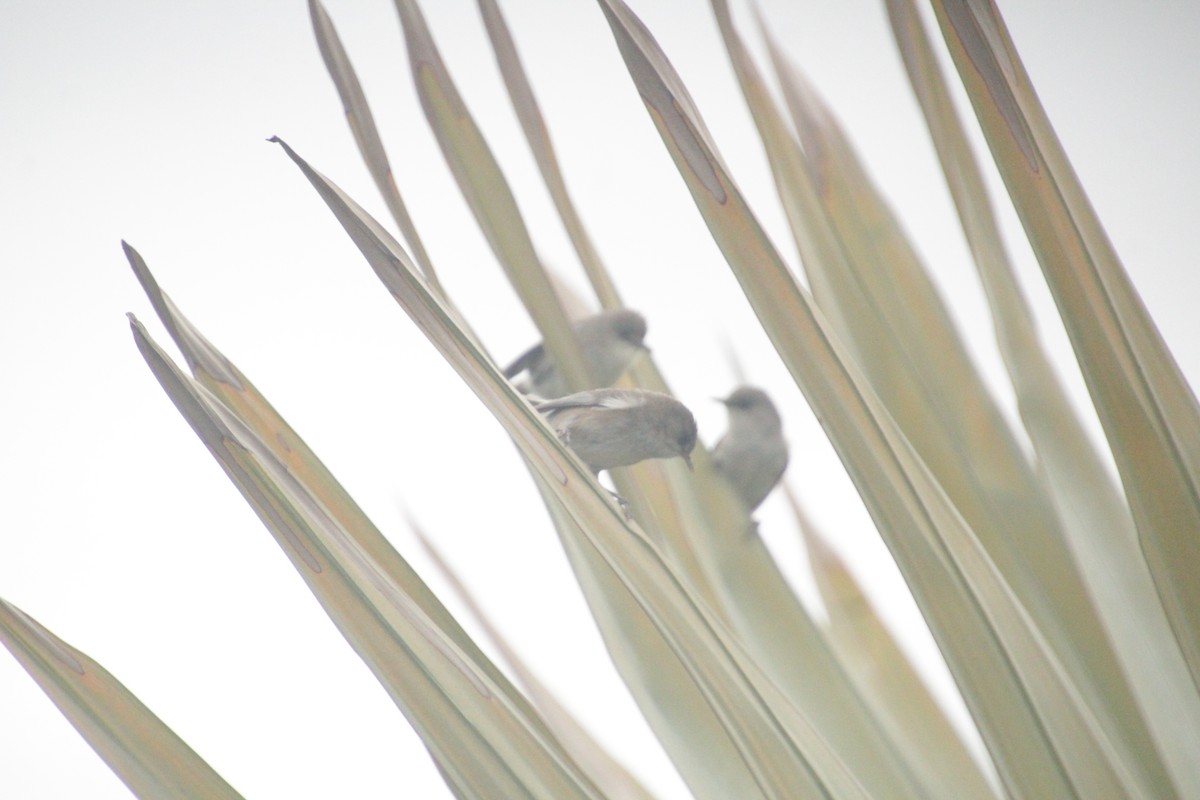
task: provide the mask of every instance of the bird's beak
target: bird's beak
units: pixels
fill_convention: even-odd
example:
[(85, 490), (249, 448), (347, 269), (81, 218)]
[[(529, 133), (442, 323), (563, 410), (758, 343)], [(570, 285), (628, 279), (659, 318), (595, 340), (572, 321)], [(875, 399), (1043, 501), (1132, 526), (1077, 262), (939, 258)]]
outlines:
[(683, 454), (682, 457), (686, 464), (689, 470), (690, 471), (694, 472), (693, 464), (689, 454)]
[(715, 397), (711, 399), (722, 404), (728, 406), (728, 402), (727, 398)]

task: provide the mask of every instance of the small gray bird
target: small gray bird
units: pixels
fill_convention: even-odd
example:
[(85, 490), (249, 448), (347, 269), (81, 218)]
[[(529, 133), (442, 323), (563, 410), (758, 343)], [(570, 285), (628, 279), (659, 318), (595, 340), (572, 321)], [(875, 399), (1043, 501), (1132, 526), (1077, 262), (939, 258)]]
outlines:
[[(599, 313), (576, 322), (573, 327), (590, 374), (596, 383), (596, 388), (609, 386), (617, 381), (638, 353), (647, 350), (643, 342), (647, 329), (646, 320), (637, 312), (625, 308)], [(505, 377), (511, 379), (524, 371), (528, 372), (529, 383), (528, 392), (539, 397), (556, 398), (568, 394), (569, 388), (552, 361), (543, 343), (539, 343), (520, 356), (504, 370)]]
[(743, 386), (738, 388), (727, 398), (717, 399), (727, 407), (729, 422), (728, 432), (718, 442), (712, 453), (715, 467), (731, 485), (749, 511), (756, 509), (779, 481), (788, 465), (788, 446), (782, 435), (781, 419), (774, 405), (764, 391), (753, 387)]
[(682, 403), (667, 395), (643, 390), (595, 389), (544, 401), (535, 401), (535, 407), (544, 414), (559, 436), (594, 472), (634, 464), (647, 459), (681, 457), (691, 470), (690, 454), (697, 442), (697, 425), (691, 412)]

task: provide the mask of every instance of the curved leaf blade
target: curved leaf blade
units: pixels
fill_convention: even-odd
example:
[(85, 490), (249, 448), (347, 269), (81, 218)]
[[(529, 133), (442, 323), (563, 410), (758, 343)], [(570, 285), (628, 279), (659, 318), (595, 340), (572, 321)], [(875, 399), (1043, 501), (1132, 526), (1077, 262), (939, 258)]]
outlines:
[(570, 386), (577, 391), (592, 386), (567, 317), (537, 254), (508, 182), (453, 82), (434, 43), (426, 22), (415, 0), (396, 0), (395, 4), (403, 27), (413, 77), (424, 112), (461, 191), (487, 240), (542, 336), (548, 351)]
[(411, 519), (409, 525), (438, 570), (499, 652), (558, 738), (593, 779), (605, 796), (617, 800), (653, 800), (653, 795), (612, 755), (588, 732), (580, 721), (567, 709), (524, 661), (492, 621), (490, 617), (433, 543)]
[(527, 703), (515, 701), (512, 686), (494, 681), (471, 654), (465, 652), (391, 579), (273, 454), (221, 401), (179, 371), (135, 320), (131, 322), (137, 346), (166, 393), (270, 531), (335, 624), (380, 681), (420, 735), (453, 790), (461, 797), (486, 798), (503, 795), (555, 798), (598, 798), (599, 794), (537, 718), (529, 716)]
[(135, 795), (148, 800), (162, 798), (173, 800), (240, 799), (241, 795), (234, 790), (197, 754), (110, 673), (86, 655), (67, 644), (15, 606), (0, 599), (0, 639), (90, 745)]
[(372, 177), (401, 233), (411, 248), (414, 259), (435, 290), (445, 296), (434, 268), (400, 194), (372, 113), (357, 76), (329, 15), (319, 0), (309, 0), (309, 11), (320, 52), (337, 90), (357, 146)]
[(517, 116), (560, 217), (603, 309), (614, 309), (623, 306), (616, 288), (593, 243), (571, 198), (543, 117), (530, 85), (506, 22), (495, 0), (477, 0), (506, 87)]
[(1155, 585), (1196, 684), (1200, 688), (1200, 583), (1194, 579), (1200, 568), (1200, 416), (1197, 401), (1117, 257), (1066, 158), (993, 2), (933, 1), (946, 40), (998, 166), (1057, 303), (1112, 450)]
[(1136, 781), (1111, 756), (1111, 748), (1022, 607), (856, 368), (827, 329), (826, 322), (779, 258), (713, 150), (695, 109), (654, 40), (620, 0), (600, 0), (628, 69), (663, 140), (711, 230), (776, 347), (824, 425), (906, 577), (965, 696), (1009, 790), (1021, 797), (1137, 795)]
[(889, 17), (914, 91), (921, 106), (991, 308), (997, 341), (1016, 393), (1019, 410), (1043, 470), (1066, 535), (1121, 665), (1118, 673), (1102, 669), (1104, 662), (1089, 662), (1089, 672), (1101, 685), (1088, 702), (1111, 705), (1110, 718), (1136, 749), (1132, 759), (1155, 774), (1155, 782), (1167, 796), (1173, 792), (1161, 770), (1164, 759), (1183, 797), (1200, 793), (1200, 763), (1193, 755), (1200, 750), (1200, 701), (1154, 588), (1154, 584), (1137, 545), (1137, 533), (1128, 507), (1110, 477), (1073, 409), (1038, 337), (1032, 315), (1009, 261), (983, 180), (917, 10), (912, 0), (888, 0)]
[(570, 522), (568, 541), (579, 544), (596, 559), (585, 573), (619, 587), (621, 602), (642, 610), (672, 663), (719, 721), (735, 751), (748, 782), (765, 797), (865, 797), (862, 788), (826, 744), (818, 731), (797, 711), (696, 598), (644, 532), (629, 523), (578, 459), (560, 442), (542, 418), (473, 344), (387, 233), (339, 189), (280, 142), (336, 216), (394, 298), (504, 426), (534, 469), (554, 503), (563, 507), (559, 518)]

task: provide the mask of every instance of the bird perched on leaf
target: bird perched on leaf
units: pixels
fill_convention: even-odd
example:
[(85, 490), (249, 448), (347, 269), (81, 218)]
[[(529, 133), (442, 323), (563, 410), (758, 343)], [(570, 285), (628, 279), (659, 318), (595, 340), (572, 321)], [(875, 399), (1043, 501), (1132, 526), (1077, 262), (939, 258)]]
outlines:
[(758, 507), (782, 477), (788, 463), (788, 446), (782, 435), (781, 419), (774, 405), (766, 393), (757, 388), (742, 385), (725, 399), (717, 399), (727, 407), (729, 423), (728, 431), (718, 442), (712, 453), (715, 468), (730, 484), (749, 512)]
[(534, 405), (547, 419), (559, 436), (593, 472), (631, 465), (647, 459), (681, 457), (691, 470), (690, 455), (697, 441), (697, 426), (690, 409), (668, 395), (643, 390), (595, 389), (548, 400), (534, 400)]
[[(616, 382), (639, 352), (649, 350), (643, 343), (647, 329), (646, 320), (637, 312), (625, 308), (599, 313), (576, 322), (573, 328), (589, 373), (598, 388), (609, 386)], [(552, 360), (543, 343), (539, 343), (520, 356), (502, 372), (509, 380), (524, 372), (528, 373), (528, 393), (545, 398), (557, 398), (569, 393), (569, 387)]]

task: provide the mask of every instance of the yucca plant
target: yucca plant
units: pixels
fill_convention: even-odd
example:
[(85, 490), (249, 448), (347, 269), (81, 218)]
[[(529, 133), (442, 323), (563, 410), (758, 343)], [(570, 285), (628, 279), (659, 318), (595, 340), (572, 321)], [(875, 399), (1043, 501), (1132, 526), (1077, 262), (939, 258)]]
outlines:
[[(1200, 413), (1190, 389), (1128, 280), (1054, 135), (996, 9), (985, 2), (933, 2), (945, 44), (1059, 310), (1102, 427), (1108, 453), (1096, 449), (1047, 356), (1008, 257), (983, 178), (926, 30), (911, 0), (889, 0), (886, 9), (982, 282), (1020, 416), (1007, 417), (970, 355), (928, 273), (827, 106), (763, 24), (769, 66), (752, 57), (725, 1), (711, 6), (765, 153), (804, 274), (802, 280), (763, 230), (666, 53), (621, 0), (599, 2), (622, 59), (684, 184), (758, 321), (773, 351), (824, 429), (929, 626), (987, 754), (976, 760), (845, 566), (790, 491), (796, 531), (803, 533), (827, 620), (811, 617), (751, 521), (700, 451), (694, 476), (675, 463), (646, 463), (613, 476), (633, 512), (627, 517), (496, 368), (488, 338), (454, 294), (451, 269), (427, 253), (388, 159), (349, 56), (322, 5), (309, 5), (317, 42), (398, 237), (282, 139), (275, 141), (408, 317), (500, 424), (536, 486), (617, 670), (690, 792), (697, 797), (1200, 797), (1200, 598), (1193, 575), (1200, 562)], [(489, 634), (509, 669), (499, 669), (251, 381), (183, 315), (133, 246), (124, 251), (160, 322), (183, 354), (190, 376), (131, 318), (136, 347), (169, 397), (270, 531), (327, 614), (417, 731), (454, 797), (654, 797), (587, 733), (499, 633)], [(564, 297), (480, 128), (461, 97), (414, 0), (396, 0), (417, 94), (455, 180), (513, 290), (575, 387), (588, 380), (567, 324), (577, 307), (623, 306), (619, 269), (606, 265), (571, 196), (504, 19), (493, 0), (479, 2), (504, 84), (591, 288), (589, 300)], [(6, 603), (0, 619), (3, 641), (131, 790), (143, 797), (234, 797), (237, 792), (109, 672)], [(496, 442), (456, 438), (455, 417), (428, 412), (410, 424), (441, 428), (437, 446), (457, 448), (465, 460)], [(628, 381), (666, 391), (669, 360), (637, 362)], [(488, 536), (509, 536), (525, 525), (494, 505), (485, 524)], [(424, 385), (415, 371), (389, 363), (363, 367), (402, 371), (415, 410)], [(714, 346), (694, 341), (709, 367), (725, 358)], [(442, 533), (410, 520), (428, 542)], [(688, 284), (667, 287), (686, 303)]]

